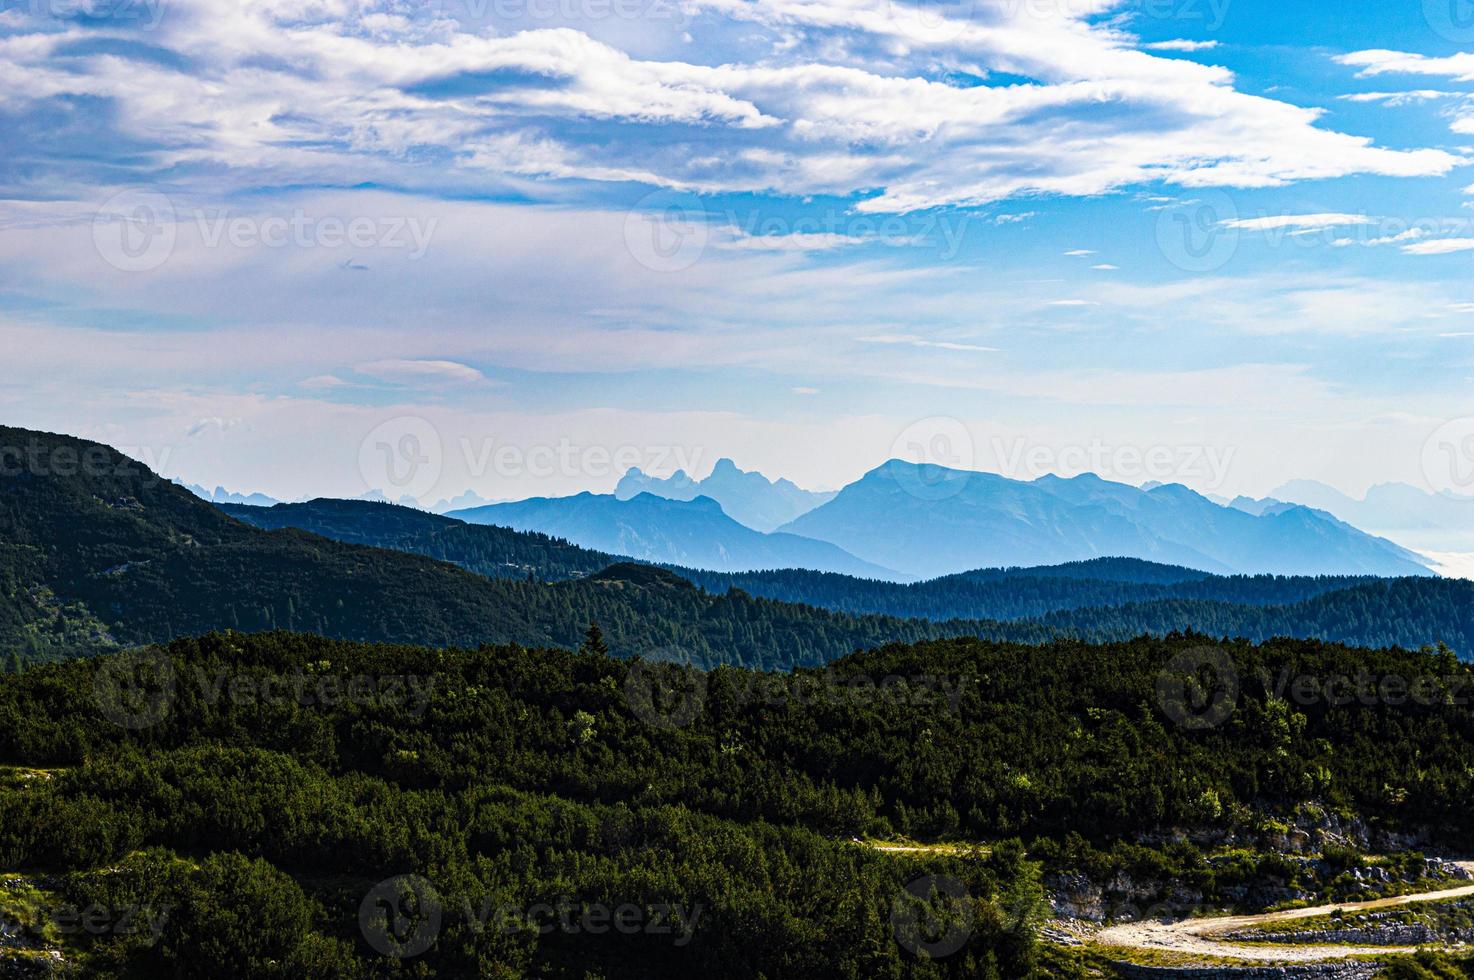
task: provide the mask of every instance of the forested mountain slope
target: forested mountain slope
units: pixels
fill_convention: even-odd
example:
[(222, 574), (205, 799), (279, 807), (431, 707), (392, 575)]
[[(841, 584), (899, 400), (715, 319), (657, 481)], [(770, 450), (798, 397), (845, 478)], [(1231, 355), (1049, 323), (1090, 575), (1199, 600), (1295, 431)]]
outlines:
[[(231, 628), (249, 631), (289, 628), (349, 639), (461, 646), (492, 642), (576, 645), (591, 622), (601, 623), (610, 646), (617, 654), (655, 653), (704, 665), (729, 663), (768, 667), (816, 664), (883, 642), (993, 631), (987, 624), (946, 624), (841, 614), (753, 598), (741, 593), (711, 597), (678, 577), (639, 566), (618, 567), (599, 577), (548, 585), (519, 579), (491, 579), (420, 555), (343, 543), (295, 529), (265, 531), (242, 523), (110, 448), (64, 437), (0, 428), (0, 447), (19, 447), (45, 463), (0, 469), (0, 643), (27, 660)], [(546, 556), (568, 555), (556, 542), (518, 542)], [(1038, 627), (1007, 628), (1011, 636), (1043, 635)], [(55, 465), (88, 457), (87, 465)]]

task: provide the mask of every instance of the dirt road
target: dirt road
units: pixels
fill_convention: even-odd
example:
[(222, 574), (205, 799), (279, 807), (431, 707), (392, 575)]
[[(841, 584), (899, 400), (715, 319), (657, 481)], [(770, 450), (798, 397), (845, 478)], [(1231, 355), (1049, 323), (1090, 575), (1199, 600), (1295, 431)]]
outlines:
[[(1406, 947), (1316, 946), (1229, 942), (1215, 938), (1224, 934), (1280, 923), (1325, 916), (1338, 909), (1347, 912), (1374, 910), (1424, 902), (1450, 900), (1474, 895), (1474, 883), (1444, 890), (1357, 903), (1326, 905), (1257, 915), (1185, 920), (1174, 923), (1142, 922), (1109, 927), (1096, 934), (1095, 942), (1109, 946), (1171, 952), (1187, 955), (1257, 961), (1304, 962), (1342, 959), (1354, 956), (1410, 952)], [(1456, 862), (1461, 867), (1474, 874), (1474, 862)]]

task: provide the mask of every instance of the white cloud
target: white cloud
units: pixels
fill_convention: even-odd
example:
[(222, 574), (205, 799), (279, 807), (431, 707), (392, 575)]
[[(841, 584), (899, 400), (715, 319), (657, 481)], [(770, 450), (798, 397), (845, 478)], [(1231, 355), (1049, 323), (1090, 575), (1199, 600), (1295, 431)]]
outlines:
[(359, 373), (385, 381), (402, 384), (415, 384), (424, 382), (462, 384), (486, 380), (481, 371), (456, 361), (440, 360), (386, 359), (358, 364), (353, 369)]
[(1360, 68), (1359, 76), (1366, 77), (1387, 74), (1413, 74), (1431, 76), (1445, 76), (1460, 81), (1474, 81), (1474, 53), (1462, 53), (1445, 57), (1429, 57), (1424, 55), (1380, 49), (1353, 52), (1334, 59), (1341, 64)]
[(1083, 307), (1096, 306), (1100, 305), (1099, 302), (1079, 299), (1060, 299), (1058, 300), (1049, 301), (1046, 305), (1054, 307)]
[(1399, 233), (1368, 239), (1344, 238), (1336, 239), (1331, 242), (1331, 246), (1339, 248), (1354, 246), (1372, 247), (1416, 241), (1430, 234), (1426, 228), (1414, 227)]
[(1438, 90), (1413, 90), (1397, 92), (1373, 92), (1349, 94), (1338, 96), (1342, 100), (1361, 103), (1379, 102), (1391, 107), (1398, 107), (1409, 104), (1446, 98), (1459, 97), (1460, 93)]
[(1282, 229), (1295, 229), (1318, 230), (1333, 227), (1352, 225), (1368, 225), (1376, 223), (1374, 219), (1366, 215), (1358, 215), (1334, 213), (1320, 213), (1318, 214), (1286, 214), (1244, 219), (1231, 219), (1220, 222), (1223, 226), (1236, 229), (1260, 231)]
[(1062, 253), (1066, 256), (1071, 257), (1083, 257), (1096, 254), (1095, 250), (1083, 249), (1074, 249)]
[(299, 382), (299, 387), (311, 390), (326, 390), (351, 386), (351, 383), (331, 374), (323, 374), (310, 377)]
[(793, 394), (804, 396), (810, 396), (820, 394), (820, 389), (807, 386), (795, 386), (790, 389)]
[(1151, 50), (1181, 52), (1194, 52), (1213, 49), (1219, 46), (1218, 41), (1164, 40), (1143, 45), (1146, 49)]
[(1474, 250), (1474, 238), (1448, 238), (1446, 239), (1435, 239), (1403, 245), (1401, 250), (1405, 253), (1415, 255), (1440, 255)]
[(975, 352), (992, 353), (999, 352), (998, 348), (973, 344), (945, 341), (934, 341), (910, 335), (875, 335), (856, 338), (859, 342), (867, 344), (892, 345), (899, 345), (917, 348), (929, 348), (960, 352)]
[(1117, 271), (1120, 267), (1116, 265), (1107, 263), (1102, 263), (1090, 267), (1094, 270), (1103, 271)]
[[(410, 17), (377, 0), (324, 3), (308, 12), (289, 4), (177, 0), (148, 39), (168, 57), (59, 52), (107, 31), (62, 23), (0, 39), (0, 104), (12, 113), (46, 112), (46, 100), (104, 100), (111, 106), (100, 141), (129, 147), (107, 163), (73, 157), (59, 170), (50, 156), (26, 180), (81, 187), (135, 169), (134, 184), (157, 172), (241, 187), (382, 184), (444, 192), (495, 190), (556, 197), (547, 180), (627, 182), (697, 191), (861, 196), (859, 212), (898, 213), (946, 205), (979, 205), (1021, 195), (1097, 196), (1136, 184), (1261, 187), (1354, 174), (1421, 176), (1446, 173), (1462, 159), (1440, 149), (1389, 149), (1321, 126), (1321, 111), (1235, 90), (1233, 74), (1221, 67), (1152, 54), (1100, 15), (1115, 8), (1114, 0), (1092, 0), (1040, 11), (1037, 4), (980, 5), (966, 21), (910, 17), (910, 6), (853, 0), (689, 0), (688, 14), (741, 31), (754, 24), (774, 34), (767, 48), (752, 38), (691, 52), (671, 23), (668, 44), (646, 43), (638, 54), (578, 29), (550, 26), (497, 35), (462, 29), (454, 20)], [(938, 63), (1022, 76), (1019, 84), (965, 87), (935, 77)]]
[(791, 233), (766, 235), (740, 235), (718, 243), (719, 248), (735, 250), (774, 251), (827, 251), (848, 246), (862, 245), (868, 240), (862, 237), (833, 233)]

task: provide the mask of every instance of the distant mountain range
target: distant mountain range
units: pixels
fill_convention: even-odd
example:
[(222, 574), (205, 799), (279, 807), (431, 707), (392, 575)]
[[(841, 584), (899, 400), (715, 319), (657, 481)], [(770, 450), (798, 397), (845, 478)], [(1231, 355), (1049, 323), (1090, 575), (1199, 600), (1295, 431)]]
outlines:
[(1030, 482), (897, 460), (882, 465), (843, 489), (834, 499), (782, 527), (783, 531), (832, 543), (861, 559), (923, 579), (991, 566), (1052, 564), (1108, 556), (1133, 557), (1219, 573), (1302, 575), (1428, 575), (1429, 563), (1419, 554), (1362, 532), (1324, 512), (1301, 506), (1269, 507), (1260, 515), (1220, 505), (1180, 485), (1164, 485), (1145, 490), (1087, 475), (1066, 479), (1050, 475)]
[(228, 491), (219, 485), (212, 491), (196, 484), (178, 483), (201, 499), (217, 504), (235, 504), (262, 507), (270, 507), (282, 502), (259, 492), (244, 494)]
[(804, 568), (870, 578), (898, 579), (906, 577), (894, 570), (861, 560), (831, 544), (791, 534), (759, 532), (731, 518), (717, 501), (704, 496), (689, 500), (672, 500), (645, 492), (624, 501), (612, 495), (585, 493), (569, 497), (532, 499), (450, 512), (447, 516), (477, 524), (487, 524), (552, 535), (591, 549), (652, 562), (731, 572), (780, 568)]
[[(897, 631), (919, 618), (932, 621), (935, 632), (1034, 642), (1065, 635), (1092, 640), (1126, 639), (1145, 633), (1195, 632), (1263, 640), (1285, 636), (1333, 640), (1365, 646), (1421, 646), (1442, 640), (1466, 656), (1474, 653), (1474, 582), (1433, 578), (1221, 576), (1129, 558), (1108, 558), (1043, 567), (981, 569), (926, 582), (901, 584), (805, 570), (728, 573), (607, 564), (614, 558), (552, 538), (491, 526), (473, 525), (407, 508), (353, 501), (321, 500), (266, 509), (224, 505), (228, 511), (262, 527), (306, 529), (340, 540), (426, 554), (484, 575), (533, 579), (584, 578), (641, 611), (636, 624), (660, 623), (654, 613), (701, 616), (707, 629), (726, 615), (753, 616), (751, 628), (763, 632), (779, 618), (796, 632), (772, 650), (766, 638), (755, 653), (767, 662), (808, 662), (804, 650), (814, 626), (801, 615), (805, 605), (857, 616), (856, 625), (884, 622)], [(679, 580), (702, 587), (699, 594)]]
[(731, 459), (724, 458), (717, 461), (711, 475), (697, 482), (680, 469), (669, 478), (654, 478), (636, 468), (629, 470), (617, 485), (614, 495), (621, 500), (629, 500), (643, 493), (678, 501), (689, 501), (704, 497), (717, 501), (727, 515), (747, 527), (764, 532), (772, 531), (834, 498), (835, 493), (813, 492), (802, 489), (786, 479), (772, 481), (760, 473), (740, 470)]
[[(629, 469), (612, 495), (591, 494), (490, 503), (471, 491), (433, 508), (459, 520), (551, 535), (605, 554), (672, 566), (731, 573), (793, 567), (896, 582), (934, 578), (984, 567), (1051, 565), (1103, 557), (1131, 557), (1220, 574), (1405, 576), (1431, 574), (1437, 561), (1362, 529), (1423, 541), (1430, 552), (1474, 548), (1474, 498), (1433, 495), (1402, 484), (1377, 487), (1361, 502), (1309, 480), (1287, 485), (1270, 498), (1211, 499), (1179, 485), (1148, 484), (1137, 489), (1088, 474), (1069, 479), (1051, 476), (1029, 481), (891, 460), (836, 493), (817, 493), (739, 467), (724, 457), (703, 481), (681, 472), (662, 479)], [(211, 502), (270, 506), (272, 498), (189, 487)]]
[(1373, 533), (1390, 537), (1409, 547), (1434, 552), (1474, 551), (1474, 497), (1430, 492), (1407, 484), (1387, 483), (1370, 488), (1363, 499), (1358, 500), (1326, 484), (1307, 480), (1291, 481), (1272, 492), (1270, 499), (1303, 504), (1329, 512), (1342, 520)]

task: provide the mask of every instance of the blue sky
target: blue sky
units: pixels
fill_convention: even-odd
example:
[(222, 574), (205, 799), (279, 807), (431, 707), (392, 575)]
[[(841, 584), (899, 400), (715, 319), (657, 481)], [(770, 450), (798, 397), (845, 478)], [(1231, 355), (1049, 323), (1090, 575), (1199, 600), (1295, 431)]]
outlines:
[[(1387, 479), (1468, 491), (1462, 468), (1439, 465), (1440, 448), (1474, 446), (1474, 156), (1474, 10), (1463, 0), (1301, 6), (1246, 0), (435, 0), (418, 3), (131, 0), (0, 0), (0, 349), (0, 411), (7, 422), (99, 437), (187, 480), (290, 497), (384, 489), (433, 501), (472, 488), (488, 499), (611, 488), (623, 464), (706, 473), (720, 456), (812, 486), (838, 487), (891, 455), (927, 458), (1024, 477), (1089, 468), (1128, 482), (1171, 479), (1211, 492), (1264, 494), (1290, 478), (1319, 478), (1355, 493)], [(378, 472), (402, 451), (431, 462), (412, 483)]]

